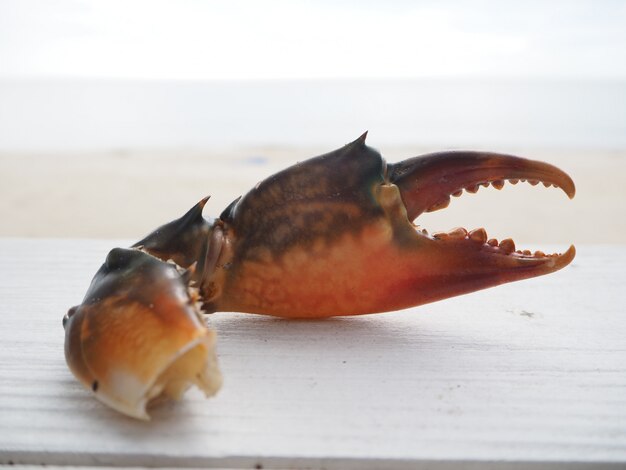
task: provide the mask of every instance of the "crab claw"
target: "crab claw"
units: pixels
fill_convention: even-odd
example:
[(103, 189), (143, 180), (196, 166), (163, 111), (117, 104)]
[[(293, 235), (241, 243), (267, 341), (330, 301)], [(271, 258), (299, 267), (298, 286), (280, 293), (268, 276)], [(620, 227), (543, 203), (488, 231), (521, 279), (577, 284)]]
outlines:
[(160, 397), (179, 398), (193, 383), (209, 395), (215, 394), (222, 384), (214, 350), (215, 333), (206, 328), (199, 312), (198, 290), (189, 286), (190, 273), (138, 249), (115, 248), (108, 255), (106, 261), (96, 274), (81, 305), (72, 308), (64, 318), (66, 360), (72, 372), (101, 401), (122, 413), (139, 419), (149, 419), (146, 408), (151, 401)]
[(575, 256), (574, 246), (559, 256), (515, 251), (513, 240), (489, 240), (484, 228), (469, 232), (462, 228), (430, 237), (412, 223), (421, 213), (446, 207), (453, 196), (476, 191), (480, 185), (493, 185), (500, 189), (506, 181), (528, 180), (532, 185), (541, 182), (562, 188), (571, 199), (575, 193), (574, 183), (568, 175), (552, 165), (509, 155), (475, 152), (444, 152), (417, 157), (393, 164), (386, 163), (378, 152), (365, 145), (365, 134), (342, 148), (299, 164), (267, 179), (230, 206), (220, 217), (234, 253), (231, 259), (216, 264), (224, 267), (222, 295), (211, 304), (215, 310), (240, 311), (290, 317), (323, 317), (391, 311), (427, 303), (509, 282), (551, 273), (567, 265)]
[[(410, 302), (429, 302), (505, 283), (529, 278), (554, 272), (568, 265), (575, 257), (574, 245), (562, 254), (546, 255), (542, 252), (516, 251), (513, 239), (507, 239), (500, 242), (489, 238), (484, 228), (469, 231), (460, 227), (444, 233), (437, 233), (430, 237), (424, 232), (416, 232), (418, 240), (414, 244), (414, 250), (406, 250), (412, 254), (411, 269), (421, 273), (419, 281), (421, 296), (417, 300), (412, 293)], [(571, 200), (575, 194), (575, 186), (572, 180), (565, 172), (549, 164), (514, 156), (490, 153), (460, 151), (430, 154), (408, 160), (388, 166), (388, 177), (390, 182), (398, 187), (406, 212), (408, 220), (412, 221), (421, 214), (445, 208), (450, 203), (450, 196), (459, 196), (464, 190), (473, 193), (481, 186), (493, 185), (500, 190), (507, 179), (514, 184), (522, 180), (535, 185), (541, 182), (546, 186), (554, 186), (562, 189)]]

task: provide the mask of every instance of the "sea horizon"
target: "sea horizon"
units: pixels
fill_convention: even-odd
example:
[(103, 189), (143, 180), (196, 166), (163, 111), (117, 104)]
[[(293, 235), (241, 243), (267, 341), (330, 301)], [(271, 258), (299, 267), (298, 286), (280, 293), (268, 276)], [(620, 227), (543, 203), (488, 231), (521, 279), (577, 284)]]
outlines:
[(203, 81), (185, 80), (73, 79), (0, 79), (0, 153), (35, 152), (40, 153), (194, 149), (243, 148), (275, 146), (322, 147), (334, 148), (355, 138), (367, 129), (373, 146), (467, 147), (500, 150), (524, 148), (590, 149), (608, 151), (626, 149), (626, 79), (504, 78), (475, 78), (220, 80)]

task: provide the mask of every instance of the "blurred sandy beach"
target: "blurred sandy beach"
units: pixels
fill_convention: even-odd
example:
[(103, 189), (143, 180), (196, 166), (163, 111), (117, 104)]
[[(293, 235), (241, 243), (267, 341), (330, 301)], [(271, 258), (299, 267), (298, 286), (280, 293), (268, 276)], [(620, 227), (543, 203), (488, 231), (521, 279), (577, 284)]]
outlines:
[(540, 185), (508, 185), (500, 192), (490, 187), (454, 200), (448, 209), (420, 217), (417, 222), (432, 232), (463, 226), (469, 229), (485, 227), (489, 235), (498, 239), (513, 237), (521, 248), (533, 248), (552, 243), (626, 243), (625, 193), (626, 159), (626, 80), (485, 80), (469, 79), (447, 80), (352, 80), (198, 81), (16, 80), (0, 81), (0, 237), (85, 237), (138, 239), (161, 224), (178, 217), (204, 196), (212, 195), (204, 215), (216, 217), (233, 200), (262, 179), (301, 160), (338, 148), (369, 129), (367, 143), (393, 162), (428, 152), (457, 148), (497, 151), (550, 162), (571, 174), (577, 186), (577, 196), (572, 202), (560, 191)]
[[(109, 152), (89, 154), (69, 153), (59, 155), (37, 154), (0, 154), (0, 211), (3, 220), (0, 226), (0, 237), (124, 238), (138, 239), (159, 225), (178, 217), (205, 195), (212, 195), (205, 209), (205, 217), (217, 217), (227, 204), (267, 176), (300, 160), (331, 150), (327, 148), (247, 148), (197, 152)], [(562, 168), (572, 176), (577, 186), (577, 196), (571, 202), (560, 190), (525, 184), (507, 185), (500, 192), (491, 187), (454, 199), (447, 209), (420, 217), (417, 222), (432, 232), (462, 226), (470, 229), (483, 226), (490, 235), (500, 239), (511, 236), (523, 248), (534, 248), (549, 244), (590, 243), (626, 243), (626, 220), (623, 203), (626, 199), (626, 186), (622, 181), (626, 173), (626, 153), (620, 152), (525, 151), (510, 149), (520, 155), (549, 162)], [(379, 148), (387, 160), (394, 161), (437, 149), (415, 146)]]

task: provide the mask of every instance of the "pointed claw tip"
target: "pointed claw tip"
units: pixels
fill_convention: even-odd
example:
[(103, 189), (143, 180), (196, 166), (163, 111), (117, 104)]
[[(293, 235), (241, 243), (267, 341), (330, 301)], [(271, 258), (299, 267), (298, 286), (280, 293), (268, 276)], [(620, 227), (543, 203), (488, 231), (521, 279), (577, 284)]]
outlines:
[(569, 199), (574, 199), (576, 192), (576, 188), (575, 184), (573, 180), (569, 175), (558, 168), (554, 167), (557, 174), (557, 177), (548, 182), (545, 181), (543, 182), (546, 187), (550, 186), (550, 182), (553, 187), (560, 189), (567, 195)]
[(556, 255), (551, 255), (551, 259), (553, 260), (551, 264), (552, 268), (549, 272), (553, 272), (561, 269), (569, 265), (573, 260), (575, 258), (576, 252), (574, 245), (570, 245), (570, 246), (564, 253)]
[(357, 142), (364, 144), (366, 140), (368, 134), (368, 130), (366, 130), (357, 140)]
[(208, 195), (207, 195), (198, 202), (198, 205), (202, 210), (210, 198), (212, 196)]
[(574, 245), (572, 244), (565, 253), (561, 256), (561, 260), (564, 262), (563, 266), (570, 264), (573, 259), (575, 258), (576, 254), (576, 249)]

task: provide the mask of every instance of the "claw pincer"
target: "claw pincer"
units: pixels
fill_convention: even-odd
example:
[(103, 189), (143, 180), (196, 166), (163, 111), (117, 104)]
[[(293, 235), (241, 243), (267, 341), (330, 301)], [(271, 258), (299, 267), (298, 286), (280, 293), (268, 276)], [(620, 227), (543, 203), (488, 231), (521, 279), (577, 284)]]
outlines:
[(501, 154), (478, 152), (445, 152), (412, 158), (395, 164), (387, 164), (378, 152), (365, 144), (365, 135), (333, 152), (305, 161), (272, 176), (227, 207), (217, 220), (205, 220), (202, 213), (207, 197), (198, 203), (181, 218), (164, 225), (128, 249), (113, 249), (93, 280), (82, 304), (71, 309), (65, 319), (67, 364), (78, 379), (103, 402), (132, 417), (147, 418), (146, 405), (160, 396), (178, 398), (193, 383), (210, 395), (216, 392), (221, 382), (214, 349), (215, 333), (207, 328), (200, 313), (235, 311), (295, 318), (315, 318), (383, 312), (415, 306), (509, 282), (551, 273), (569, 264), (576, 254), (572, 245), (563, 255), (516, 250), (513, 241), (489, 239), (485, 230), (458, 228), (431, 236), (412, 222), (423, 213), (446, 208), (452, 196), (476, 192), (481, 185), (501, 189), (507, 179), (514, 184), (521, 180), (559, 187), (571, 198), (576, 190), (569, 175), (549, 164)]

